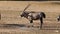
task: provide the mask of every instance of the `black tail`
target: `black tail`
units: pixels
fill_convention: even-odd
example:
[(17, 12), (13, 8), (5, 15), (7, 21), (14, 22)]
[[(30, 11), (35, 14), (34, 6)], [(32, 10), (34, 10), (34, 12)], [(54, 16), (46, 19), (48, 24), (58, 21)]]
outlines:
[(42, 17), (46, 18), (46, 16), (44, 12), (39, 13), (43, 16)]

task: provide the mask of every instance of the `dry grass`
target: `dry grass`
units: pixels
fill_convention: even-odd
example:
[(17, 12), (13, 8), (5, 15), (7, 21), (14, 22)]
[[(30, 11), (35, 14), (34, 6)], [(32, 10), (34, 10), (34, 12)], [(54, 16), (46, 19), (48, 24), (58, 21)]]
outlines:
[[(20, 17), (20, 15), (25, 7), (29, 4), (31, 4), (31, 6), (25, 11), (30, 11), (41, 12), (42, 11), (46, 13), (46, 17), (48, 18), (44, 19), (44, 20), (43, 28), (42, 30), (39, 30), (39, 28), (32, 28), (34, 29), (30, 28), (26, 29), (27, 28), (24, 29), (19, 27), (15, 28), (9, 28), (11, 27), (7, 28), (3, 28), (5, 27), (0, 28), (0, 34), (60, 34), (60, 32), (60, 30), (58, 30), (59, 32), (55, 32), (57, 31), (57, 28), (60, 29), (56, 26), (59, 26), (60, 27), (59, 24), (60, 26), (60, 23), (57, 22), (57, 17), (60, 13), (60, 4), (55, 3), (57, 4), (50, 2), (21, 2), (19, 1), (15, 2), (17, 1), (13, 2), (9, 1), (8, 3), (7, 1), (3, 2), (1, 0), (0, 5), (1, 8), (0, 9), (1, 17), (0, 24), (27, 24), (25, 25), (29, 24), (29, 21), (27, 19), (23, 18)], [(34, 21), (34, 25), (39, 25), (39, 21)], [(50, 29), (49, 30), (50, 27), (45, 27), (44, 26), (51, 26), (51, 27), (52, 28), (53, 28), (54, 25), (56, 27), (54, 29)], [(45, 28), (49, 28), (48, 29), (43, 29)]]

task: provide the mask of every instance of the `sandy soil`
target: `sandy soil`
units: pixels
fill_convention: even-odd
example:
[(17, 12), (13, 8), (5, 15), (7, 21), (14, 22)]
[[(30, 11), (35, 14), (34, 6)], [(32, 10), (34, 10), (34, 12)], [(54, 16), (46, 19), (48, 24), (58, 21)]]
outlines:
[[(26, 11), (30, 11), (31, 13), (31, 11), (40, 12), (42, 11), (46, 13), (46, 19), (44, 19), (43, 29), (41, 30), (38, 28), (34, 27), (30, 28), (32, 27), (29, 28), (25, 27), (21, 28), (23, 27), (17, 27), (13, 28), (9, 27), (9, 28), (4, 27), (0, 27), (0, 34), (60, 34), (60, 24), (57, 20), (57, 17), (60, 13), (60, 2), (48, 2), (50, 1), (46, 2), (37, 2), (39, 1), (35, 2), (37, 1), (33, 2), (32, 1), (30, 2), (26, 1), (28, 2), (23, 1), (25, 2), (19, 1), (12, 1), (14, 2), (10, 1), (0, 1), (0, 9), (1, 17), (0, 24), (26, 24), (26, 25), (30, 24), (28, 20), (24, 18), (21, 18), (20, 15), (23, 11), (25, 7), (29, 4), (31, 4), (31, 6), (27, 9), (26, 10)], [(36, 26), (40, 24), (39, 21), (34, 21), (34, 25)], [(57, 26), (58, 26), (58, 27), (57, 28)]]

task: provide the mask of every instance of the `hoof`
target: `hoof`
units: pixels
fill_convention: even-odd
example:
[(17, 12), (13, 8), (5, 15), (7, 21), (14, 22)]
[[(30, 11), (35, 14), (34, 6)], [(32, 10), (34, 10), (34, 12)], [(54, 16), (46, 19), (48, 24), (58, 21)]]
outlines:
[(31, 26), (26, 26), (29, 28)]
[(36, 27), (39, 28), (39, 26)]
[(33, 24), (32, 27), (34, 27)]
[(40, 29), (42, 29), (41, 27)]

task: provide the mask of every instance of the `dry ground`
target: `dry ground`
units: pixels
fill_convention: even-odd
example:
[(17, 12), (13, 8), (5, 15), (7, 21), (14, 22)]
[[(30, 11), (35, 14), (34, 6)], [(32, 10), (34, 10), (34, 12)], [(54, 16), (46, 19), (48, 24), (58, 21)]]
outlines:
[(13, 28), (9, 27), (8, 28), (4, 27), (0, 27), (0, 34), (60, 34), (60, 24), (57, 20), (57, 17), (60, 13), (60, 2), (37, 2), (39, 1), (35, 2), (37, 1), (33, 2), (32, 1), (30, 2), (26, 1), (28, 2), (23, 1), (25, 2), (19, 1), (12, 1), (14, 2), (10, 1), (9, 2), (7, 1), (0, 1), (0, 9), (1, 17), (0, 24), (26, 24), (26, 25), (30, 24), (28, 20), (24, 18), (21, 18), (20, 15), (24, 9), (28, 4), (32, 4), (31, 5), (26, 11), (30, 11), (41, 12), (42, 11), (46, 13), (46, 19), (44, 19), (44, 22), (42, 30), (41, 31), (38, 27), (37, 29), (36, 26), (37, 26), (40, 24), (39, 21), (34, 21), (34, 23), (35, 27), (34, 27), (30, 28), (24, 27), (11, 27)]

